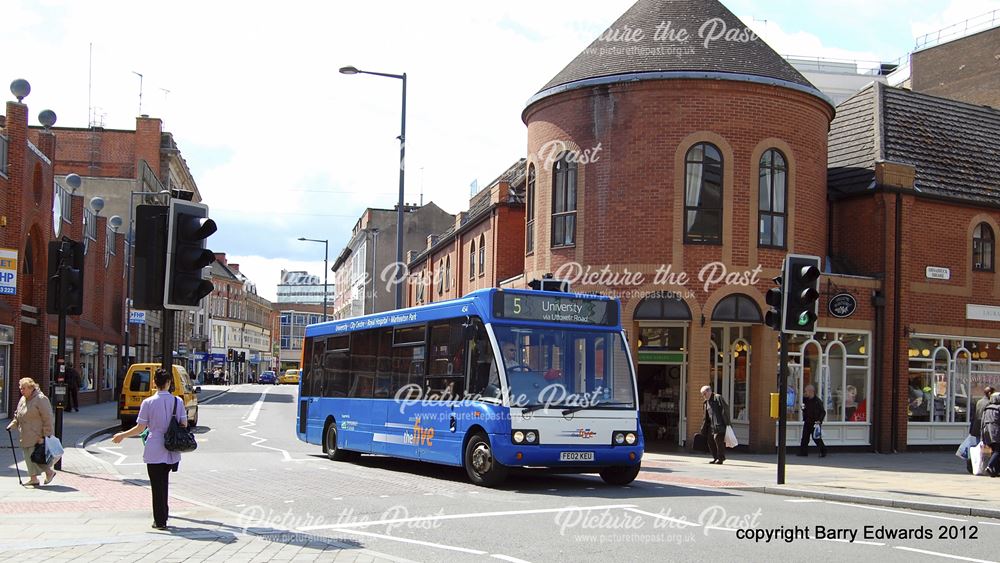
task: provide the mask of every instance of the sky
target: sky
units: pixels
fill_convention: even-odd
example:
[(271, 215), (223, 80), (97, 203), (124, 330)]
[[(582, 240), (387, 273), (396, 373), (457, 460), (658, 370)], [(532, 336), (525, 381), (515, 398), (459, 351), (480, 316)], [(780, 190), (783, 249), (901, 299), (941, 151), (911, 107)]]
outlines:
[[(401, 80), (365, 75), (341, 75), (336, 69), (350, 65), (368, 71), (407, 75), (406, 202), (434, 202), (451, 214), (466, 209), (473, 180), (484, 187), (526, 152), (526, 130), (520, 116), (526, 101), (634, 3), (630, 0), (509, 0), (502, 3), (293, 0), (281, 3), (236, 0), (155, 2), (140, 0), (5, 0), (0, 82), (26, 78), (33, 86), (27, 102), (34, 125), (42, 108), (56, 111), (60, 127), (85, 127), (96, 121), (107, 128), (134, 129), (137, 114), (162, 118), (165, 130), (172, 133), (219, 228), (208, 246), (239, 265), (264, 297), (273, 300), (281, 269), (304, 270), (323, 277), (323, 245), (295, 240), (299, 237), (329, 240), (331, 264), (341, 250), (365, 207), (392, 208), (397, 200)], [(723, 0), (726, 5), (780, 54), (890, 62), (912, 51), (917, 37), (1000, 8), (1000, 0)]]

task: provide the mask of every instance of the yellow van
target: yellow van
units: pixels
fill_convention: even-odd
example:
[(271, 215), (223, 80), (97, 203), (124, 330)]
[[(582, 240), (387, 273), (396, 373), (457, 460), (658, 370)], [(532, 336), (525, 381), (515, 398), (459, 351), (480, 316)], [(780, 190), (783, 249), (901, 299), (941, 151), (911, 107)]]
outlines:
[[(118, 403), (118, 413), (124, 429), (128, 429), (135, 425), (141, 403), (145, 399), (155, 394), (156, 390), (153, 379), (156, 370), (162, 366), (158, 363), (137, 363), (130, 366), (125, 376), (122, 386), (122, 391)], [(196, 394), (202, 391), (200, 387), (194, 387), (189, 376), (184, 367), (177, 365), (173, 365), (173, 380), (170, 387), (171, 393), (182, 399), (186, 410), (189, 428), (198, 424), (198, 402)]]

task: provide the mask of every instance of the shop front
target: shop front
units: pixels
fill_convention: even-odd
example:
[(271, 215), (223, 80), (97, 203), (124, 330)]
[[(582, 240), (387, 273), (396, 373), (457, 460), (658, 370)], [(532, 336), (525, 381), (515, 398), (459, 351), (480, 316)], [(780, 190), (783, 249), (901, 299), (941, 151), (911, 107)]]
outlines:
[(10, 371), (11, 363), (11, 353), (13, 345), (14, 335), (13, 327), (5, 325), (0, 325), (0, 420), (7, 418), (11, 389), (16, 384)]
[(983, 394), (983, 387), (990, 386), (1000, 389), (1000, 339), (922, 334), (911, 334), (908, 352), (909, 362), (907, 389), (907, 445), (959, 444), (969, 431), (969, 414)]
[(750, 444), (750, 418), (752, 350), (751, 341), (751, 333), (754, 325), (760, 325), (763, 319), (760, 310), (750, 297), (740, 294), (735, 294), (722, 299), (716, 306), (712, 315), (711, 341), (707, 352), (710, 357), (710, 384), (714, 392), (723, 396), (730, 407), (730, 416), (734, 433), (741, 444)]
[(871, 444), (871, 409), (870, 398), (872, 386), (871, 363), (870, 358), (871, 334), (864, 331), (830, 330), (819, 327), (812, 337), (793, 335), (788, 338), (789, 371), (787, 404), (788, 408), (787, 445), (800, 443), (802, 428), (802, 405), (803, 391), (807, 385), (812, 385), (825, 406), (826, 416), (823, 426), (823, 440), (829, 446), (865, 446)]
[(104, 344), (102, 348), (103, 362), (103, 367), (101, 381), (101, 388), (105, 398), (113, 397), (117, 375), (118, 347), (113, 344)]
[(83, 398), (85, 393), (94, 394), (98, 384), (98, 356), (99, 350), (98, 343), (90, 340), (81, 340), (78, 371), (80, 375), (80, 386), (81, 400), (84, 404), (88, 404), (96, 402), (96, 398), (89, 401)]
[(672, 296), (655, 295), (645, 298), (637, 307), (632, 317), (638, 326), (637, 380), (640, 403), (640, 420), (647, 450), (655, 451), (672, 450), (684, 445), (687, 433), (686, 422), (688, 330), (691, 316), (688, 306), (681, 300)]

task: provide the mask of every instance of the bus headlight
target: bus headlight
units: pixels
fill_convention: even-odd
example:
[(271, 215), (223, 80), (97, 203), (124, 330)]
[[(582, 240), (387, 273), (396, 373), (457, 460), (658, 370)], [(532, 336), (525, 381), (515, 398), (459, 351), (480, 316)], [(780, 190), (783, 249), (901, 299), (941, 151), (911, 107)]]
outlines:
[(637, 439), (636, 434), (631, 432), (627, 432), (625, 436), (625, 440), (628, 445), (633, 445), (636, 443)]
[(533, 444), (537, 443), (537, 433), (534, 431), (528, 431), (526, 434), (526, 438), (527, 442)]
[(525, 437), (523, 432), (521, 431), (515, 431), (513, 434), (513, 442), (517, 444), (519, 444), (523, 442)]
[(613, 437), (615, 445), (622, 445), (625, 441), (625, 433), (621, 432), (615, 432)]

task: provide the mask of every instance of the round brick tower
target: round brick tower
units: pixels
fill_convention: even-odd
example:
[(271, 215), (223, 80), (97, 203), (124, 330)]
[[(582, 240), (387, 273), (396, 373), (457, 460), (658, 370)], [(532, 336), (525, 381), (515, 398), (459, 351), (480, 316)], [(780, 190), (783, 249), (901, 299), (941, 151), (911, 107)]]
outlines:
[[(831, 102), (717, 0), (640, 0), (528, 101), (522, 117), (528, 128), (529, 193), (525, 280), (551, 273), (575, 282), (572, 289), (620, 296), (624, 323), (637, 358), (641, 359), (641, 324), (659, 323), (683, 328), (683, 364), (688, 424), (680, 423), (680, 441), (698, 431), (701, 413), (697, 390), (704, 383), (728, 388), (733, 399), (743, 403), (733, 412), (747, 423), (766, 420), (766, 393), (773, 390), (776, 337), (759, 324), (764, 296), (786, 253), (827, 256), (827, 134), (834, 112)], [(774, 436), (766, 424), (754, 431), (744, 428), (742, 439), (765, 449)], [(734, 392), (740, 368), (715, 366), (720, 355), (726, 362), (733, 355), (746, 354), (741, 392)], [(770, 384), (753, 386), (748, 382), (758, 373)]]

